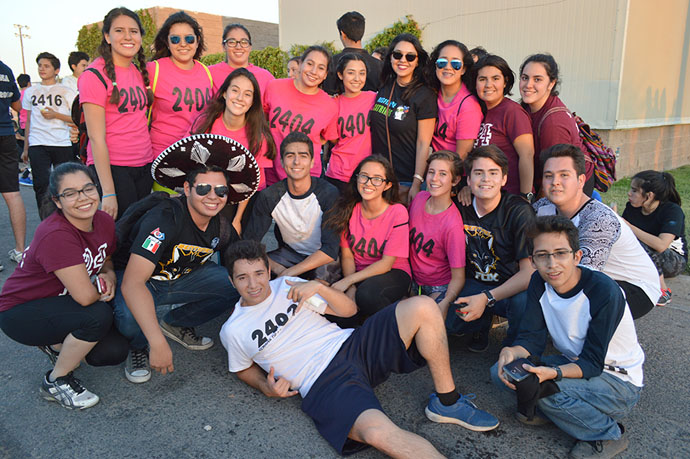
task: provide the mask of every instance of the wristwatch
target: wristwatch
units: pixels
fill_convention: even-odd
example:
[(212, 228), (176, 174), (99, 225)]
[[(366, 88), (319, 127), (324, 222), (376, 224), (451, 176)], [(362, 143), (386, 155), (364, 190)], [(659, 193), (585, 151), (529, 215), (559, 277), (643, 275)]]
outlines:
[(485, 305), (489, 308), (491, 308), (495, 305), (496, 301), (496, 300), (489, 290), (488, 289), (481, 292), (486, 295), (488, 299), (487, 305)]
[(553, 366), (555, 367), (551, 367), (557, 372), (557, 375), (555, 379), (554, 377), (554, 381), (561, 381), (562, 377), (562, 371), (559, 366)]
[(520, 197), (521, 196), (526, 199), (529, 203), (532, 203), (534, 198), (534, 194), (533, 192), (530, 192), (526, 193), (520, 193)]

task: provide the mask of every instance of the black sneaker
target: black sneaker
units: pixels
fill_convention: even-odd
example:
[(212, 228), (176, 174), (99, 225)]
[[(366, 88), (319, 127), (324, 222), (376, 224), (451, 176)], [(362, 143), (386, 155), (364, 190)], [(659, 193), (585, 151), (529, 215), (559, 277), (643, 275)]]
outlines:
[(483, 352), (487, 350), (489, 345), (489, 339), (488, 332), (480, 331), (473, 333), (470, 343), (468, 345), (468, 350), (472, 352), (479, 353)]
[(125, 366), (125, 375), (128, 380), (133, 383), (144, 383), (150, 380), (151, 376), (151, 371), (148, 359), (148, 351), (145, 349), (138, 350), (130, 349)]
[(50, 401), (55, 401), (65, 408), (73, 410), (75, 409), (82, 410), (96, 405), (99, 401), (99, 397), (86, 389), (77, 378), (74, 377), (72, 371), (63, 377), (59, 377), (53, 382), (49, 382), (49, 375), (52, 371), (48, 371), (44, 377), (40, 392), (43, 398)]

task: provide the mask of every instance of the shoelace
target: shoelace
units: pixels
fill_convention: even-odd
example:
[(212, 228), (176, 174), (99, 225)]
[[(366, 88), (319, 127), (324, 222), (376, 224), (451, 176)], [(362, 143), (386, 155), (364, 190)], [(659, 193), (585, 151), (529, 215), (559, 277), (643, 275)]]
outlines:
[(145, 350), (139, 350), (135, 351), (132, 351), (132, 364), (135, 369), (137, 368), (141, 368), (146, 366), (146, 363), (147, 355)]
[(603, 451), (603, 444), (601, 440), (596, 440), (598, 441), (591, 441), (589, 442), (595, 452), (600, 453)]
[(62, 379), (64, 383), (67, 383), (75, 393), (80, 394), (86, 390), (81, 383), (81, 381), (75, 377), (74, 377), (72, 371), (65, 376), (58, 379)]
[(196, 342), (200, 341), (199, 337), (196, 333), (194, 328), (192, 327), (183, 327), (179, 330), (182, 336), (183, 341), (185, 337), (185, 336), (189, 336), (192, 340)]

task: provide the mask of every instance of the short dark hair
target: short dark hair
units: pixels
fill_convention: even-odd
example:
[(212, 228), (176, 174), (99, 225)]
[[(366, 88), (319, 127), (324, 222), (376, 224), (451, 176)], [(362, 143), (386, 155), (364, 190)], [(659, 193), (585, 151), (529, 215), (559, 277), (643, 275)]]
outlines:
[(227, 25), (226, 25), (223, 31), (222, 40), (225, 40), (228, 33), (233, 30), (235, 29), (239, 29), (243, 30), (246, 34), (249, 40), (251, 46), (252, 42), (251, 35), (247, 27), (242, 24), (238, 23), (232, 23)]
[(469, 50), (470, 55), (478, 60), (489, 54), (487, 50), (481, 46), (476, 47)]
[(515, 81), (515, 75), (507, 62), (502, 57), (488, 53), (474, 64), (472, 74), (472, 79), (476, 84), (476, 79), (480, 70), (484, 67), (491, 66), (497, 68), (503, 75), (505, 82), (505, 86), (503, 92), (504, 96), (511, 95), (511, 91)]
[(355, 42), (361, 41), (365, 30), (365, 18), (360, 12), (352, 11), (342, 15), (336, 22), (339, 32), (343, 32), (349, 39)]
[(285, 137), (282, 141), (280, 145), (281, 159), (284, 151), (290, 144), (295, 143), (306, 143), (311, 157), (312, 158), (314, 157), (314, 153), (313, 144), (311, 140), (307, 135), (302, 132), (298, 131), (293, 131)]
[(381, 57), (382, 58), (385, 56), (388, 50), (388, 47), (384, 46), (379, 46), (373, 50), (371, 54), (378, 53)]
[(187, 173), (185, 180), (185, 182), (189, 182), (190, 187), (195, 185), (196, 179), (198, 175), (213, 172), (218, 172), (222, 173), (228, 182), (228, 177), (226, 171), (220, 167), (215, 165), (207, 165), (194, 170)]
[(69, 54), (68, 61), (68, 65), (71, 70), (73, 66), (77, 66), (82, 60), (86, 60), (88, 62), (90, 58), (88, 54), (84, 52), (80, 51), (74, 51)]
[(61, 69), (60, 68), (60, 60), (54, 55), (48, 52), (43, 52), (37, 55), (36, 62), (38, 64), (41, 59), (48, 59), (55, 70)]
[(575, 171), (578, 176), (586, 174), (586, 162), (584, 154), (578, 147), (570, 144), (556, 144), (550, 147), (549, 147), (541, 152), (540, 157), (542, 168), (548, 159), (562, 157), (570, 157), (573, 161)]
[(28, 86), (28, 85), (31, 81), (30, 76), (27, 74), (19, 74), (17, 77), (17, 84), (18, 84), (20, 88), (24, 88)]
[(548, 216), (541, 216), (536, 218), (534, 224), (528, 229), (527, 234), (529, 241), (529, 251), (531, 254), (534, 250), (534, 239), (541, 234), (550, 233), (561, 233), (566, 235), (571, 249), (575, 252), (580, 249), (579, 236), (579, 231), (573, 222), (569, 219), (560, 215), (550, 215)]
[(501, 169), (503, 175), (506, 176), (509, 171), (509, 165), (507, 157), (501, 149), (495, 145), (492, 144), (475, 148), (469, 153), (464, 163), (465, 171), (468, 176), (471, 172), (474, 161), (480, 158), (486, 158), (491, 160), (497, 164)]
[(295, 62), (299, 65), (300, 63), (301, 65), (301, 56), (294, 56), (289, 59), (288, 58), (287, 64), (294, 61)]
[(265, 246), (260, 242), (252, 240), (240, 240), (230, 245), (226, 251), (224, 257), (224, 264), (231, 278), (233, 275), (234, 263), (239, 260), (261, 260), (268, 269), (269, 265), (269, 262)]
[(457, 178), (462, 176), (463, 168), (463, 162), (457, 153), (447, 150), (441, 150), (431, 153), (428, 157), (426, 162), (427, 166), (427, 172), (430, 164), (435, 160), (443, 160), (447, 161), (450, 165), (450, 169), (452, 176), (453, 181)]

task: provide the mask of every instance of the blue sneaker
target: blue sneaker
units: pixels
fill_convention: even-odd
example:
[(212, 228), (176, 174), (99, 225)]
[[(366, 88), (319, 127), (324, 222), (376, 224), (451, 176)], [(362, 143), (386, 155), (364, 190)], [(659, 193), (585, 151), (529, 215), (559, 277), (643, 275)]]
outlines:
[(19, 184), (24, 186), (28, 186), (32, 187), (33, 185), (32, 177), (30, 175), (27, 177), (20, 177), (19, 180)]
[(487, 431), (495, 429), (499, 424), (498, 419), (487, 412), (480, 410), (470, 401), (476, 397), (475, 394), (461, 395), (454, 405), (450, 406), (446, 406), (441, 403), (436, 393), (432, 393), (428, 404), (425, 410), (426, 417), (434, 422), (443, 423), (451, 423), (460, 425), (472, 431)]

